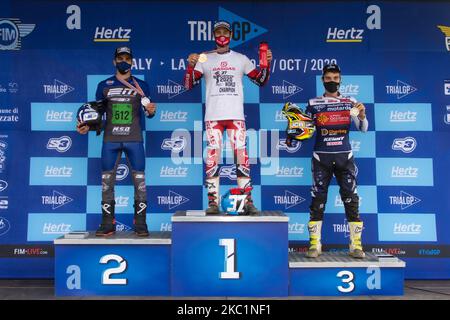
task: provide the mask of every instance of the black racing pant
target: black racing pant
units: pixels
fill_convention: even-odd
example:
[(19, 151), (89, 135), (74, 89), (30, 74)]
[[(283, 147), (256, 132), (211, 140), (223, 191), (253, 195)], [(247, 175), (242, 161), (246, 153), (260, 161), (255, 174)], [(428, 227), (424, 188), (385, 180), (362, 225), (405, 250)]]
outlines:
[(312, 160), (312, 174), (313, 178), (312, 195), (312, 201), (310, 207), (310, 221), (322, 221), (325, 209), (325, 205), (327, 201), (328, 188), (331, 180), (334, 174), (340, 187), (340, 195), (345, 208), (346, 217), (348, 222), (361, 222), (359, 214), (359, 198), (356, 192), (357, 183), (356, 178), (356, 168), (352, 152), (338, 153), (318, 153), (314, 152)]

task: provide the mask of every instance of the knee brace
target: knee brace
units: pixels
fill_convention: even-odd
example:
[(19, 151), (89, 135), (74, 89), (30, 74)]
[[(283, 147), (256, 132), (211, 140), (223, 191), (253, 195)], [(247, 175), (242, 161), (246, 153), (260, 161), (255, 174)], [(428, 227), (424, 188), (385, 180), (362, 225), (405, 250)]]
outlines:
[(144, 202), (148, 201), (147, 200), (146, 188), (145, 179), (145, 173), (142, 171), (132, 171), (132, 175), (134, 186), (134, 195), (135, 201)]
[(115, 171), (103, 171), (102, 174), (102, 201), (105, 202), (111, 202), (115, 200), (114, 191), (115, 182), (116, 176)]
[(312, 198), (312, 201), (310, 207), (310, 221), (322, 221), (324, 216), (325, 206), (327, 199), (326, 197), (318, 196)]

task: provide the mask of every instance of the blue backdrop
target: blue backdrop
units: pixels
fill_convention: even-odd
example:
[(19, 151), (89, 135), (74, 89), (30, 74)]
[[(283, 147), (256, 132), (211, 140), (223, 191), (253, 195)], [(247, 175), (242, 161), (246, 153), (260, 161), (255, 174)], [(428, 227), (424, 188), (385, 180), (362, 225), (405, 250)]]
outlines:
[[(448, 165), (450, 158), (450, 4), (443, 2), (267, 2), (238, 2), (50, 1), (2, 1), (0, 24), (0, 277), (53, 277), (53, 239), (71, 230), (95, 229), (100, 221), (100, 160), (101, 138), (92, 133), (82, 137), (75, 132), (75, 112), (83, 102), (93, 100), (97, 83), (115, 72), (112, 63), (114, 49), (120, 45), (130, 45), (134, 51), (133, 73), (149, 82), (152, 99), (158, 103), (157, 115), (145, 123), (147, 187), (150, 211), (148, 222), (152, 230), (171, 230), (170, 216), (176, 210), (203, 208), (206, 200), (203, 184), (203, 157), (205, 141), (202, 135), (204, 107), (204, 85), (187, 92), (181, 86), (188, 53), (213, 49), (210, 31), (215, 20), (226, 19), (234, 24), (233, 49), (248, 55), (256, 64), (259, 41), (268, 41), (274, 56), (271, 79), (262, 89), (245, 80), (245, 104), (256, 204), (262, 210), (282, 210), (288, 213), (291, 250), (305, 250), (308, 237), (307, 227), (311, 180), (310, 161), (313, 141), (306, 141), (292, 151), (283, 142), (286, 123), (280, 111), (284, 102), (291, 101), (304, 106), (308, 99), (323, 93), (319, 78), (324, 64), (337, 61), (343, 71), (342, 93), (355, 97), (366, 105), (369, 122), (369, 133), (351, 132), (351, 143), (357, 159), (361, 213), (365, 223), (363, 240), (368, 251), (386, 250), (407, 261), (406, 278), (450, 278), (450, 194)], [(327, 204), (323, 240), (329, 250), (347, 249), (349, 233), (337, 187), (333, 181)], [(117, 182), (116, 195), (119, 229), (132, 229), (133, 190), (127, 165), (123, 158)], [(236, 182), (236, 174), (225, 147), (222, 175), (222, 193)]]

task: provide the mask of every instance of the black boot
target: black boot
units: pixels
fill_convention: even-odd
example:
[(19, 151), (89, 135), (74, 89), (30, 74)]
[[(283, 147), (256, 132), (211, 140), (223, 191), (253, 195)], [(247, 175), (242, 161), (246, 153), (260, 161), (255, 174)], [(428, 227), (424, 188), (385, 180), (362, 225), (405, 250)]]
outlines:
[(208, 193), (208, 207), (205, 212), (207, 214), (219, 214), (220, 212), (219, 208), (217, 204), (217, 198), (215, 192), (211, 193)]
[(102, 206), (102, 221), (99, 227), (96, 232), (96, 236), (109, 236), (114, 234), (116, 230), (115, 215), (115, 201), (105, 202), (103, 201), (101, 202)]
[(257, 215), (259, 212), (259, 210), (255, 207), (251, 196), (251, 192), (247, 192), (244, 194), (247, 194), (246, 203), (244, 206), (244, 214), (247, 215)]
[(145, 201), (135, 201), (134, 206), (134, 230), (138, 237), (146, 237), (149, 235), (148, 228), (146, 222), (146, 214), (147, 202)]

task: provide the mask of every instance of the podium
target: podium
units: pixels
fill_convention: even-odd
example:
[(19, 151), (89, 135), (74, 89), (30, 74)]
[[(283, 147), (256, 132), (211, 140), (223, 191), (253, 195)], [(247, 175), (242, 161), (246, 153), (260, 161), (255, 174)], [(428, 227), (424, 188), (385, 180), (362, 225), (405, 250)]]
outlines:
[(90, 296), (101, 295), (108, 296), (112, 295), (131, 296), (170, 296), (170, 253), (171, 237), (170, 232), (152, 232), (148, 238), (139, 238), (132, 232), (119, 232), (112, 236), (106, 238), (96, 237), (94, 232), (90, 232), (86, 238), (80, 239), (67, 239), (63, 237), (54, 240), (55, 250), (55, 291), (57, 296)]
[(55, 292), (57, 296), (119, 296), (250, 297), (324, 296), (387, 295), (403, 295), (405, 263), (392, 255), (366, 253), (365, 259), (353, 259), (343, 252), (325, 252), (316, 259), (306, 258), (304, 253), (288, 252), (288, 217), (280, 211), (265, 211), (253, 216), (214, 215), (198, 216), (187, 215), (185, 211), (178, 211), (172, 217), (172, 232), (150, 232), (150, 237), (140, 238), (132, 232), (119, 232), (109, 237), (97, 237), (90, 231), (86, 237), (73, 239), (62, 237), (55, 240)]
[(316, 259), (307, 258), (304, 253), (293, 252), (289, 254), (290, 286), (289, 295), (294, 296), (334, 296), (377, 295), (403, 295), (404, 273), (405, 262), (404, 262), (393, 256), (387, 255), (375, 255), (367, 252), (365, 259), (356, 259), (343, 252), (325, 252)]
[(288, 217), (280, 211), (265, 211), (253, 216), (235, 216), (222, 214), (197, 217), (193, 216), (187, 216), (185, 211), (177, 211), (172, 218), (172, 296), (211, 296), (282, 297), (288, 295)]

